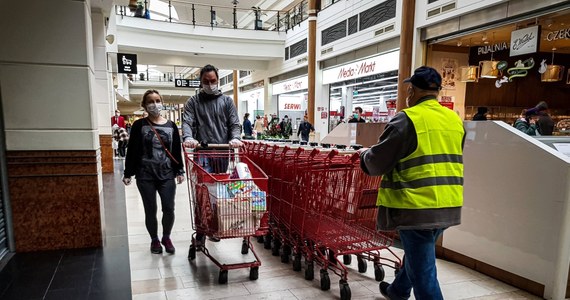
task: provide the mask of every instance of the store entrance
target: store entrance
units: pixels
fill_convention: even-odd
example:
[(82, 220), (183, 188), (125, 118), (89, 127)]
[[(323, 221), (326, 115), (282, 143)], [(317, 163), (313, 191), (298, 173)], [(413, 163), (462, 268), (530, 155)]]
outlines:
[(466, 120), (471, 120), (480, 107), (488, 110), (487, 119), (503, 121), (512, 125), (521, 115), (523, 110), (535, 107), (539, 102), (544, 101), (548, 104), (548, 112), (557, 124), (554, 134), (566, 134), (570, 129), (564, 126), (570, 118), (570, 103), (567, 98), (570, 91), (570, 74), (568, 70), (570, 66), (570, 9), (546, 15), (496, 27), (472, 31), (468, 34), (437, 38), (428, 41), (427, 65), (435, 68), (442, 74), (443, 82), (440, 101), (455, 111)]

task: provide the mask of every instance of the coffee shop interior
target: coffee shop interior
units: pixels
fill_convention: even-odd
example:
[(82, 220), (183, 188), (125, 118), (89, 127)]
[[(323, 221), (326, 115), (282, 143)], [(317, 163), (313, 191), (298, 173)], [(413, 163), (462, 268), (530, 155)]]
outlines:
[(489, 26), (457, 34), (433, 38), (427, 41), (427, 63), (441, 72), (443, 79), (443, 88), (440, 94), (440, 101), (445, 102), (465, 120), (471, 120), (478, 107), (487, 107), (489, 120), (501, 120), (512, 125), (521, 114), (522, 110), (534, 107), (539, 101), (547, 101), (549, 113), (557, 124), (554, 135), (570, 134), (567, 121), (570, 117), (570, 104), (568, 97), (570, 90), (570, 10), (558, 12), (495, 26)]

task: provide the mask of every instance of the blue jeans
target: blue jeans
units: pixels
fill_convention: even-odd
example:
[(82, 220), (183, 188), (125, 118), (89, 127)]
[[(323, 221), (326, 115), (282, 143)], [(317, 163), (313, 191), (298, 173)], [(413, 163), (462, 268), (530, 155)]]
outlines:
[(393, 300), (404, 300), (409, 298), (413, 288), (415, 298), (423, 300), (443, 300), (443, 298), (437, 278), (435, 250), (435, 242), (445, 229), (432, 229), (430, 230), (399, 230), (399, 234), (403, 245), (405, 254), (404, 261), (404, 266), (400, 270), (395, 279), (388, 288), (388, 296)]

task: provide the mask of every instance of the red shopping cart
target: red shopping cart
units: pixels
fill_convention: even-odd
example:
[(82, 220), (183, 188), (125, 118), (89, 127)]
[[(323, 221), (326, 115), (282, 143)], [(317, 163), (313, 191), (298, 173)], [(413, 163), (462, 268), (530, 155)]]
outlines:
[[(201, 149), (198, 153), (186, 148), (185, 157), (188, 180), (188, 189), (190, 197), (192, 224), (195, 232), (192, 236), (192, 242), (189, 249), (188, 260), (194, 260), (198, 251), (203, 252), (220, 270), (218, 281), (221, 285), (228, 282), (228, 270), (243, 268), (250, 268), (250, 280), (257, 280), (261, 263), (250, 239), (253, 236), (265, 235), (268, 230), (268, 221), (266, 196), (268, 185), (267, 177), (261, 169), (242, 153), (219, 150), (221, 146), (228, 149), (228, 145), (209, 145), (208, 149), (218, 149), (214, 150)], [(241, 253), (246, 255), (250, 249), (255, 258), (253, 261), (228, 264), (218, 261), (210, 252), (206, 246), (206, 236), (222, 239), (243, 238)], [(240, 178), (236, 176), (238, 170), (249, 170), (250, 175)]]

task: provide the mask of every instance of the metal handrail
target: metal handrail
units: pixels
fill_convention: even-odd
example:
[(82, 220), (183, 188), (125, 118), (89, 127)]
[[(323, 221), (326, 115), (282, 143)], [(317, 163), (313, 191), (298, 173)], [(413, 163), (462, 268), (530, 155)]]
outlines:
[[(229, 6), (215, 6), (208, 4), (178, 0), (164, 1), (168, 3), (168, 14), (163, 21), (190, 24), (194, 26), (205, 26), (222, 28), (245, 29), (276, 31), (288, 31), (308, 18), (308, 5), (307, 1), (303, 1), (287, 11), (275, 10), (269, 10), (253, 7), (249, 9)], [(176, 19), (172, 17), (172, 11), (173, 3), (183, 5), (190, 6), (192, 13), (192, 20), (187, 20)], [(220, 9), (223, 13), (231, 9), (232, 22), (224, 20), (226, 24), (219, 24), (217, 21), (217, 14)], [(198, 21), (196, 11), (202, 8), (209, 10), (210, 17), (207, 23)], [(124, 17), (129, 15), (130, 8), (127, 6), (115, 6), (115, 13)], [(245, 21), (246, 24), (241, 26), (237, 24)], [(269, 17), (265, 21), (262, 19), (264, 15)], [(150, 18), (156, 21), (162, 21), (157, 19), (152, 16)], [(238, 12), (243, 14), (238, 18)], [(268, 27), (263, 24), (269, 22)], [(141, 17), (144, 18), (144, 12)]]

